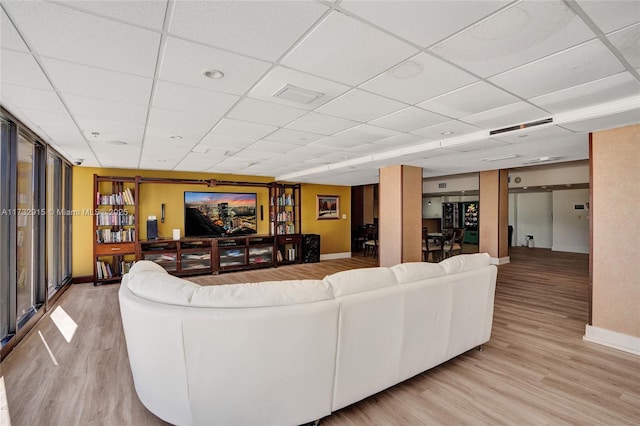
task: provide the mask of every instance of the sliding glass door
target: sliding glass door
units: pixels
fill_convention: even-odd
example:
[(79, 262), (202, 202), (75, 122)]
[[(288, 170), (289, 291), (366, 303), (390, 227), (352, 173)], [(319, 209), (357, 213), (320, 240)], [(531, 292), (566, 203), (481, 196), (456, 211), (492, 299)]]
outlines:
[(46, 253), (47, 265), (47, 295), (50, 300), (56, 293), (70, 278), (69, 238), (63, 237), (69, 233), (71, 216), (65, 213), (70, 212), (70, 172), (71, 168), (52, 152), (47, 156), (46, 179), (46, 198), (47, 214), (46, 219), (47, 239), (47, 249)]

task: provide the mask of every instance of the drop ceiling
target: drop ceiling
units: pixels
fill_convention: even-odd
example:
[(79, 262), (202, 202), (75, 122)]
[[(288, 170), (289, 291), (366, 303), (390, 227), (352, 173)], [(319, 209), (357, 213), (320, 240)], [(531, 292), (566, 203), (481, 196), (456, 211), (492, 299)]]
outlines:
[[(85, 166), (186, 171), (267, 176), (281, 180), (343, 185), (377, 183), (379, 167), (401, 163), (422, 167), (424, 178), (500, 168), (520, 167), (542, 157), (552, 163), (587, 159), (589, 132), (640, 123), (640, 3), (636, 1), (227, 1), (1, 1), (0, 104), (70, 160), (83, 159)], [(550, 118), (552, 123), (491, 136), (489, 131)], [(316, 94), (296, 101), (277, 94), (285, 89)], [(203, 76), (206, 70), (218, 70), (225, 76), (215, 79)]]

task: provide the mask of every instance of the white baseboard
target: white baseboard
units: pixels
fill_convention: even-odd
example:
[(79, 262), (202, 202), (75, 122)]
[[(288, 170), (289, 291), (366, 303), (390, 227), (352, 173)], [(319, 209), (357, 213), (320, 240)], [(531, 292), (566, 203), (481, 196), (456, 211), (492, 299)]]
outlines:
[(320, 260), (330, 260), (348, 258), (352, 257), (352, 256), (351, 252), (344, 252), (340, 253), (335, 253), (321, 254), (320, 256)]
[(567, 252), (574, 253), (589, 254), (589, 247), (575, 246), (561, 246), (555, 245), (552, 247), (552, 251)]
[(586, 325), (585, 335), (583, 336), (583, 340), (599, 344), (637, 355), (640, 355), (640, 338), (597, 327)]
[(510, 263), (510, 257), (508, 256), (500, 258), (490, 258), (490, 264), (496, 265), (500, 265)]

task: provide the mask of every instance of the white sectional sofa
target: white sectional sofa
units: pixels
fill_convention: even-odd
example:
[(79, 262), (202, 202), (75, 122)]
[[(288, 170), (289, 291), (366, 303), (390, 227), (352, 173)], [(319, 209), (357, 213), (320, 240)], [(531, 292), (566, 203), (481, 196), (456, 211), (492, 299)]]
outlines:
[(394, 266), (351, 270), (330, 275), (321, 280), (282, 281), (214, 286), (201, 286), (167, 274), (160, 266), (148, 261), (137, 262), (123, 279), (119, 294), (121, 313), (131, 368), (137, 394), (144, 405), (162, 420), (179, 425), (298, 425), (316, 420), (446, 361), (490, 340), (497, 269), (491, 265), (487, 254), (458, 255), (439, 263), (407, 263)]

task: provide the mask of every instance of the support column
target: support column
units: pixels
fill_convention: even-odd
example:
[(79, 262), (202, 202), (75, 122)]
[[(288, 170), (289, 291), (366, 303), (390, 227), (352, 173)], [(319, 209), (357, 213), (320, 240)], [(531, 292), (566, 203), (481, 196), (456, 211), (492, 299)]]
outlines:
[(488, 253), (491, 258), (491, 263), (498, 264), (510, 263), (508, 248), (508, 170), (492, 170), (479, 172), (479, 185), (480, 189), (479, 206), (480, 227), (479, 234), (479, 251)]
[(380, 266), (392, 266), (399, 263), (421, 261), (422, 255), (422, 168), (412, 166), (396, 165), (380, 169), (379, 202), (379, 252)]
[(363, 188), (363, 224), (374, 224), (374, 185), (365, 185)]

